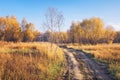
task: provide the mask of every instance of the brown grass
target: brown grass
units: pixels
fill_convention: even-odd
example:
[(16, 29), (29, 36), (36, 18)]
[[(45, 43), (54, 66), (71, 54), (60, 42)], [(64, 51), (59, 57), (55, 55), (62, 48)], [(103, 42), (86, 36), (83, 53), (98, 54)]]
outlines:
[[(62, 49), (56, 47), (58, 46), (54, 45), (53, 45), (52, 49), (50, 43), (42, 43), (44, 42), (38, 43), (37, 42), (31, 43), (16, 43), (0, 42), (0, 80), (56, 80), (60, 79), (64, 68), (64, 54), (62, 50)], [(56, 49), (56, 53), (55, 51)]]
[(78, 46), (73, 46), (69, 45), (68, 47), (71, 47), (76, 49), (80, 49), (84, 51), (88, 54), (90, 54), (94, 56), (95, 58), (96, 59), (103, 63), (108, 64), (110, 73), (116, 77), (116, 79), (120, 79), (120, 44), (100, 44), (96, 45), (82, 45), (80, 46), (76, 45)]

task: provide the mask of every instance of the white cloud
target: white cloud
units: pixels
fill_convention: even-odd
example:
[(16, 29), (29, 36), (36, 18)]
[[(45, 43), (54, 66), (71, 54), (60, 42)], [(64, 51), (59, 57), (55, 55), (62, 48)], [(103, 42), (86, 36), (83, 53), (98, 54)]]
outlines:
[(106, 23), (105, 26), (112, 25), (116, 31), (120, 31), (120, 23)]

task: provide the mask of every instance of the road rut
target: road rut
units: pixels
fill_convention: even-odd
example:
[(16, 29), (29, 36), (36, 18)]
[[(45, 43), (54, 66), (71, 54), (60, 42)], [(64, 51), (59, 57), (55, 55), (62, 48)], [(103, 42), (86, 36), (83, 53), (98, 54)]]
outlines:
[(69, 72), (73, 74), (73, 75), (72, 79), (69, 80), (83, 80), (83, 74), (81, 74), (81, 72), (79, 68), (79, 64), (78, 61), (77, 61), (72, 53), (65, 49), (64, 48), (64, 52), (66, 53), (66, 56), (68, 56), (69, 62), (68, 60), (69, 64), (68, 62), (69, 66)]
[[(87, 57), (84, 52), (83, 52), (79, 50), (75, 51), (77, 50), (71, 49), (64, 49), (64, 51), (66, 55), (68, 58), (67, 57), (68, 61), (70, 74), (73, 74), (73, 78), (69, 78), (69, 80), (114, 80), (112, 79), (111, 78), (107, 73), (106, 67), (103, 65), (101, 65), (97, 63), (93, 60)], [(83, 74), (83, 73), (80, 69), (80, 67), (83, 67), (84, 69), (84, 73), (86, 73), (87, 73), (85, 76), (85, 74)], [(78, 55), (73, 55), (73, 52), (77, 54)], [(80, 64), (81, 63), (85, 66), (80, 66)], [(86, 78), (86, 76), (87, 75), (89, 75), (89, 78)], [(80, 62), (81, 59), (82, 62)]]

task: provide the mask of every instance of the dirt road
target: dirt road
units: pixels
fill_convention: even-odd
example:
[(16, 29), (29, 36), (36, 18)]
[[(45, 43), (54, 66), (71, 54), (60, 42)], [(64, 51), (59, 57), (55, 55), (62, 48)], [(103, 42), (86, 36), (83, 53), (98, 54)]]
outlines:
[(69, 80), (113, 80), (107, 73), (106, 67), (103, 65), (99, 64), (93, 60), (89, 58), (81, 51), (77, 51), (73, 49), (64, 49), (64, 51), (67, 57), (68, 63), (69, 68), (68, 69), (69, 73), (68, 71), (69, 76), (72, 76), (67, 79)]
[(80, 70), (79, 68), (79, 64), (78, 61), (77, 61), (72, 53), (65, 49), (64, 50), (64, 51), (67, 57), (68, 63), (68, 71), (69, 71), (67, 75), (69, 75), (68, 79), (71, 80), (83, 80), (83, 75)]

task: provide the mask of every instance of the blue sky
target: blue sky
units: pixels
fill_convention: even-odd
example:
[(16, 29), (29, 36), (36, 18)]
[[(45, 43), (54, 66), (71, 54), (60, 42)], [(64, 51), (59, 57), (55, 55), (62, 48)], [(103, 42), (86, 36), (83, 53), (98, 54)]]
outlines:
[(41, 32), (43, 29), (41, 24), (43, 23), (45, 16), (44, 16), (48, 7), (54, 7), (61, 11), (62, 11), (63, 14), (65, 19), (64, 26), (62, 28), (63, 31), (66, 31), (70, 26), (72, 21), (82, 21), (83, 19), (95, 17), (99, 17), (104, 21), (105, 25), (113, 25), (115, 29), (116, 30), (120, 30), (120, 0), (0, 0), (0, 16), (10, 16), (15, 15), (19, 21), (20, 22), (24, 17), (26, 18), (28, 22), (33, 22), (35, 24), (36, 28), (40, 30)]

